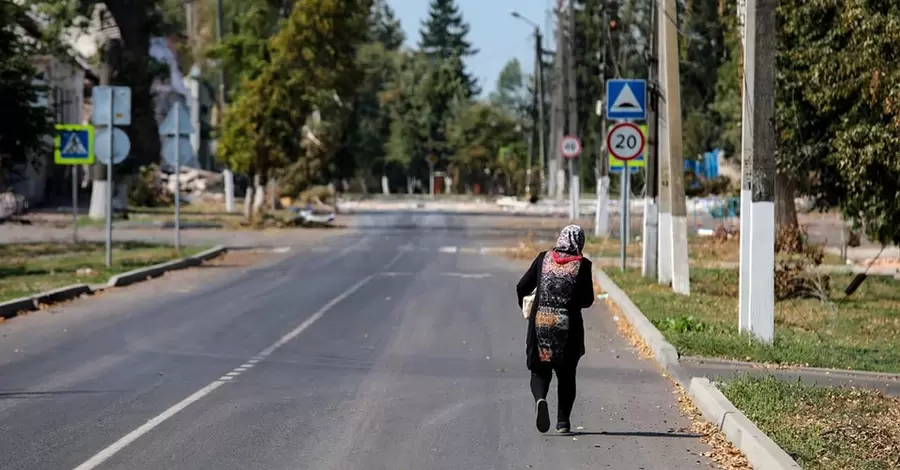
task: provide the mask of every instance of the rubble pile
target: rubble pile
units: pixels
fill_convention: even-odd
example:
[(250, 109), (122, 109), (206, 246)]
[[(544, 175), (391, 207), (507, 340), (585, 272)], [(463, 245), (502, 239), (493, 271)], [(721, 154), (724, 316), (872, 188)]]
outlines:
[[(199, 200), (224, 200), (224, 180), (221, 173), (188, 167), (181, 167), (181, 171), (178, 177), (181, 195), (181, 199), (186, 202), (193, 203)], [(160, 185), (169, 195), (174, 195), (176, 187), (176, 177), (174, 172), (168, 173), (161, 170), (159, 174), (160, 181)]]

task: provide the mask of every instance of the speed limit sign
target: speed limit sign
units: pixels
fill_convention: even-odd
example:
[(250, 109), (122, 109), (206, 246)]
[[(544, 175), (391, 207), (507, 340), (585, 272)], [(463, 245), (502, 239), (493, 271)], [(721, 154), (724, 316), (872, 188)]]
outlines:
[(568, 158), (575, 158), (579, 156), (582, 151), (582, 145), (580, 140), (575, 136), (570, 135), (562, 138), (561, 144), (561, 149), (563, 157)]
[(615, 158), (626, 162), (637, 158), (643, 153), (645, 145), (645, 136), (639, 126), (631, 123), (619, 123), (612, 127), (609, 132), (607, 138), (607, 147), (609, 151)]

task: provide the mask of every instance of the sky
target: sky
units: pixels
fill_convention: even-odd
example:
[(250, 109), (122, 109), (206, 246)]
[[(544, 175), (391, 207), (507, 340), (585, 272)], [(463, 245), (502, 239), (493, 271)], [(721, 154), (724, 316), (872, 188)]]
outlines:
[[(480, 53), (467, 59), (468, 70), (477, 78), (485, 96), (495, 89), (498, 75), (508, 60), (514, 57), (519, 60), (525, 73), (531, 73), (534, 66), (533, 27), (522, 20), (512, 17), (510, 13), (514, 9), (523, 16), (539, 25), (546, 35), (546, 12), (553, 0), (456, 0), (464, 19), (471, 27), (468, 39)], [(420, 39), (419, 31), (423, 20), (428, 16), (430, 0), (389, 0), (389, 4), (393, 7), (406, 33), (408, 46), (415, 47)]]

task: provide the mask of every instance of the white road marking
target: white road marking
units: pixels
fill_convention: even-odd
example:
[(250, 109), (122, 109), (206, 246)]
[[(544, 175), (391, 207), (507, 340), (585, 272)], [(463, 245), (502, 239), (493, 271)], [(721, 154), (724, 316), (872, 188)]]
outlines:
[[(83, 463), (78, 466), (73, 470), (93, 470), (142, 436), (152, 430), (192, 404), (210, 394), (218, 388), (240, 375), (239, 368), (261, 361), (269, 356), (282, 346), (298, 336), (326, 314), (333, 307), (353, 294), (378, 276), (377, 272), (367, 276), (331, 300), (298, 326), (273, 344), (255, 356), (247, 363), (222, 376), (150, 420), (143, 425), (130, 432)], [(379, 272), (387, 270), (399, 260), (403, 253), (399, 253), (388, 263)]]
[(279, 247), (272, 250), (275, 253), (286, 253), (290, 251), (292, 249), (289, 247)]
[(487, 278), (493, 275), (490, 273), (471, 273), (449, 272), (444, 272), (439, 274), (443, 276), (457, 277), (467, 279), (482, 279)]
[(457, 246), (444, 246), (438, 250), (442, 253), (456, 253), (459, 251)]

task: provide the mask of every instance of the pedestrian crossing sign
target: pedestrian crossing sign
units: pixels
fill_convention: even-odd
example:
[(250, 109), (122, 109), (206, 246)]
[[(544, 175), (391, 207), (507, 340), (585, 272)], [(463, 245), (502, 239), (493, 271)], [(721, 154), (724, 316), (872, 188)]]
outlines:
[(94, 127), (91, 125), (56, 125), (55, 147), (54, 160), (56, 164), (65, 165), (87, 165), (95, 163), (94, 146)]

